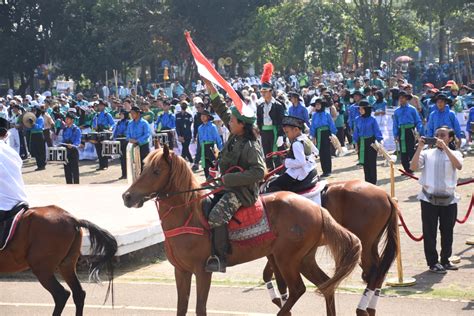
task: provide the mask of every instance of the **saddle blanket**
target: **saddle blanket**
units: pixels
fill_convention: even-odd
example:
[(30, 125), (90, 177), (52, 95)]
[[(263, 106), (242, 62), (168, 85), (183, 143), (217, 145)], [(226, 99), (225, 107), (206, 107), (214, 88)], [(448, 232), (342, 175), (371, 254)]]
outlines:
[(19, 221), (22, 215), (25, 211), (25, 209), (23, 209), (14, 216), (7, 219), (2, 222), (0, 222), (0, 251), (5, 249), (7, 246), (9, 242), (13, 237), (17, 227)]
[(321, 193), (328, 183), (326, 180), (320, 180), (314, 187), (304, 191), (297, 193), (321, 206)]
[(275, 238), (271, 228), (265, 208), (260, 197), (253, 206), (240, 208), (235, 214), (233, 218), (228, 225), (229, 233), (229, 238), (233, 244), (236, 244), (241, 246), (245, 246), (258, 244), (264, 241), (270, 240)]

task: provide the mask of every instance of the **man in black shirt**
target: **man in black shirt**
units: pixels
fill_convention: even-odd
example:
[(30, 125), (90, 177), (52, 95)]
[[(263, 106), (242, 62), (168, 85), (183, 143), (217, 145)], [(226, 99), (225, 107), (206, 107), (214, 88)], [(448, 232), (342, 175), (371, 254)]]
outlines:
[(181, 112), (176, 114), (176, 132), (178, 136), (178, 140), (182, 145), (182, 152), (181, 156), (186, 160), (193, 162), (192, 156), (189, 151), (189, 147), (192, 137), (191, 124), (192, 126), (193, 119), (192, 115), (186, 111), (188, 106), (188, 101), (181, 101), (180, 106), (181, 104)]
[[(193, 133), (193, 142), (197, 144), (198, 130), (199, 127), (202, 123), (201, 118), (201, 114), (204, 109), (205, 109), (204, 104), (204, 103), (201, 97), (196, 97), (193, 99), (193, 103), (197, 112), (194, 116)], [(200, 151), (198, 149), (194, 160), (194, 164), (192, 168), (193, 172), (199, 170), (199, 164), (201, 156)]]

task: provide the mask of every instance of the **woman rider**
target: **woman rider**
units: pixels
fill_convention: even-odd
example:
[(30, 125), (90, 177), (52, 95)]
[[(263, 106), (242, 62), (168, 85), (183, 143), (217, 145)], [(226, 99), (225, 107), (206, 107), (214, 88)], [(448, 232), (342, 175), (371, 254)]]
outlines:
[(206, 272), (225, 272), (226, 266), (226, 253), (228, 245), (227, 238), (227, 224), (241, 206), (247, 207), (252, 205), (257, 201), (259, 193), (259, 182), (263, 180), (265, 172), (265, 161), (261, 147), (257, 140), (257, 135), (255, 125), (256, 117), (254, 112), (248, 108), (244, 108), (241, 114), (235, 106), (227, 107), (225, 103), (211, 82), (202, 77), (210, 94), (212, 107), (230, 131), (230, 135), (220, 154), (219, 167), (222, 173), (234, 166), (244, 168), (242, 172), (223, 174), (222, 179), (224, 190), (218, 201), (211, 210), (208, 217), (209, 224), (212, 229), (213, 241), (212, 253), (206, 264)]

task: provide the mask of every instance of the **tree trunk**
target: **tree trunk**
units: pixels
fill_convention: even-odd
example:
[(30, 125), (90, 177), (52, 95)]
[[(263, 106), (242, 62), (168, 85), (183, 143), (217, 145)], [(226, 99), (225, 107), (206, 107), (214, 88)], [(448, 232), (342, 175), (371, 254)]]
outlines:
[(445, 24), (445, 19), (444, 12), (441, 12), (439, 16), (439, 61), (441, 62), (446, 60), (446, 54), (447, 42)]
[(13, 71), (9, 71), (8, 74), (9, 88), (13, 89), (14, 90), (15, 90), (14, 85), (14, 76)]
[(153, 57), (150, 62), (150, 66), (149, 64), (150, 70), (150, 77), (152, 82), (156, 82), (159, 80), (157, 80), (156, 63), (156, 59)]

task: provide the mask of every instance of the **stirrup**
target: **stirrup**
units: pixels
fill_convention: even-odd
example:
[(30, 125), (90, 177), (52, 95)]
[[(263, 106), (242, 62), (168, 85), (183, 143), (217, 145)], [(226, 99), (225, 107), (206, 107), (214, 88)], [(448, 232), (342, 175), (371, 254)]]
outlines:
[(207, 260), (206, 262), (205, 269), (206, 272), (221, 272), (225, 273), (226, 272), (226, 268), (225, 265), (222, 265), (221, 262), (220, 258), (216, 255), (211, 255)]

